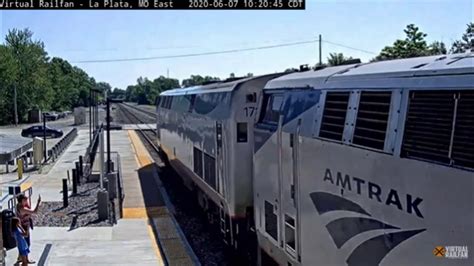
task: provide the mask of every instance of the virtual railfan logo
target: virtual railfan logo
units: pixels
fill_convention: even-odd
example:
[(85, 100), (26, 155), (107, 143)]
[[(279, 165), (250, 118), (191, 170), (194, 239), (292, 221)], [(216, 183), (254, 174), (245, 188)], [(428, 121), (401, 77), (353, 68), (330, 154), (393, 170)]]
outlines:
[(437, 257), (441, 258), (458, 259), (468, 259), (468, 247), (466, 246), (436, 246), (433, 251), (434, 256)]

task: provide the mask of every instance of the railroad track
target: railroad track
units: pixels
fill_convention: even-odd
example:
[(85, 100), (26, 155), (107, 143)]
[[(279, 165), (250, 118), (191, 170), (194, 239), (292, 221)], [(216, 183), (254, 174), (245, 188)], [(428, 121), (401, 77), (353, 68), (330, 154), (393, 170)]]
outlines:
[[(154, 112), (152, 112), (139, 108), (136, 106), (124, 103), (121, 103), (122, 107), (125, 106), (128, 108), (136, 111), (136, 112), (141, 114), (147, 116), (147, 119), (145, 120), (150, 121), (147, 123), (155, 123), (156, 121), (156, 113)], [(137, 120), (135, 121), (139, 121), (144, 123), (146, 122), (143, 118), (141, 119), (137, 116), (136, 115), (134, 116)]]
[[(166, 163), (159, 148), (153, 140), (156, 136), (155, 128), (143, 129), (137, 126), (139, 134), (145, 146), (148, 150), (153, 159), (157, 162), (165, 162), (160, 168), (160, 178), (166, 190), (167, 197), (172, 205), (171, 210), (184, 235), (199, 261), (206, 265), (233, 265), (231, 252), (227, 250), (217, 230), (207, 224), (205, 219), (206, 215), (201, 210), (193, 193), (188, 190), (183, 184), (177, 173), (170, 167)], [(150, 124), (151, 113), (137, 107), (126, 104), (120, 104), (118, 110), (124, 121), (130, 124)]]

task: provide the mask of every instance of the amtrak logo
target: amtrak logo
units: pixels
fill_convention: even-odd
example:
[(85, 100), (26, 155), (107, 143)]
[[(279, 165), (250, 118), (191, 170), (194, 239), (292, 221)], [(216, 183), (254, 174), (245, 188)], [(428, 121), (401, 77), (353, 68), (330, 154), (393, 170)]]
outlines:
[[(399, 227), (385, 223), (375, 219), (357, 203), (336, 195), (324, 192), (312, 192), (310, 196), (320, 216), (332, 211), (347, 211), (361, 214), (366, 217), (351, 217), (339, 218), (328, 223), (326, 227), (338, 250), (349, 240), (357, 235), (367, 231), (385, 229), (400, 229)], [(402, 231), (387, 233), (383, 233), (380, 235), (369, 239), (357, 246), (348, 257), (346, 261), (349, 266), (377, 266), (391, 250), (406, 240), (426, 230), (427, 229), (407, 230), (400, 230)]]

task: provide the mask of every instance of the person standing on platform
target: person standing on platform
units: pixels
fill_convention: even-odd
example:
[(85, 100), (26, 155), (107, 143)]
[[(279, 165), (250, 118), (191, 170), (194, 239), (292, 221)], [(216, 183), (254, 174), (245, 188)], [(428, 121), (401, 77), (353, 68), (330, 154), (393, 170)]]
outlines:
[[(29, 247), (31, 247), (30, 231), (33, 227), (33, 217), (32, 219), (33, 214), (36, 214), (39, 208), (41, 201), (41, 196), (39, 195), (37, 203), (35, 209), (31, 209), (28, 197), (23, 194), (19, 194), (17, 198), (17, 202), (16, 214), (20, 221), (20, 223), (23, 229), (26, 233), (26, 235), (25, 239), (28, 246)], [(36, 263), (33, 261), (28, 261), (28, 263)]]
[(12, 217), (12, 222), (11, 227), (12, 233), (16, 241), (18, 250), (19, 252), (19, 258), (17, 263), (21, 262), (21, 266), (25, 266), (28, 265), (28, 254), (30, 253), (29, 246), (27, 243), (25, 238), (27, 234), (26, 232), (21, 225), (20, 219), (16, 217), (14, 217), (13, 219)]

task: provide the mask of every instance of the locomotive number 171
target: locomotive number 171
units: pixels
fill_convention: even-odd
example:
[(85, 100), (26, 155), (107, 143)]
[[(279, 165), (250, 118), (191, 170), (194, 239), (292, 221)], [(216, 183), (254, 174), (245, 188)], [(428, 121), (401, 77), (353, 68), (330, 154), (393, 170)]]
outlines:
[(253, 117), (256, 110), (256, 108), (254, 107), (245, 107), (244, 110), (246, 117)]

